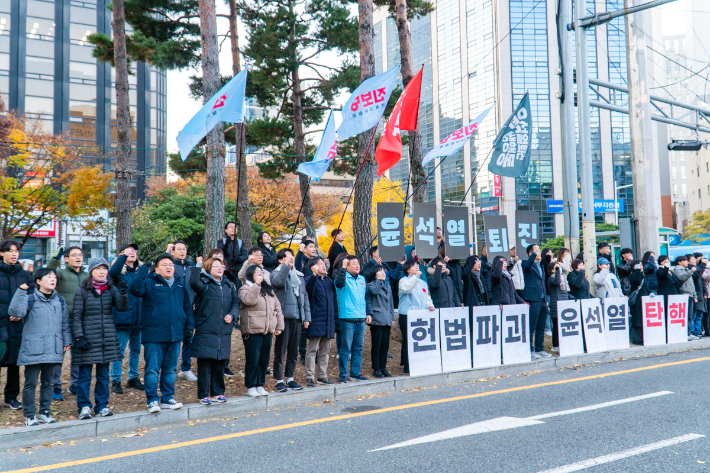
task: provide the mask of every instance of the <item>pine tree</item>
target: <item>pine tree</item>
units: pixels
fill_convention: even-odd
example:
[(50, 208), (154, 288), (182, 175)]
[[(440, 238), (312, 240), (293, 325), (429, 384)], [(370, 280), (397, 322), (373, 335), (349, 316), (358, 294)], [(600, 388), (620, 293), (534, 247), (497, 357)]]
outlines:
[[(250, 0), (241, 4), (241, 15), (247, 28), (248, 45), (243, 52), (251, 66), (248, 96), (256, 98), (261, 107), (276, 110), (275, 116), (265, 116), (246, 123), (248, 141), (252, 145), (276, 151), (276, 155), (269, 165), (259, 167), (264, 177), (280, 177), (295, 170), (298, 163), (308, 161), (305, 127), (322, 122), (325, 111), (329, 109), (335, 94), (344, 88), (354, 90), (358, 82), (358, 69), (352, 54), (357, 51), (357, 23), (347, 5), (337, 0)], [(308, 190), (308, 180), (301, 175), (300, 185), (306, 233), (313, 236), (316, 226)], [(318, 60), (325, 51), (344, 58), (341, 64), (328, 64)]]

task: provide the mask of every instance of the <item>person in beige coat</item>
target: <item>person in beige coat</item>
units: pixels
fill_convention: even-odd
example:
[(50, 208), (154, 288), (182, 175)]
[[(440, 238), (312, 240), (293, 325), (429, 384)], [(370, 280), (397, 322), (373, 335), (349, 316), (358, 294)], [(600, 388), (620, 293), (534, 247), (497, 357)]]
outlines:
[(271, 287), (264, 279), (264, 270), (259, 266), (253, 265), (247, 268), (245, 275), (245, 284), (239, 289), (240, 309), (240, 329), (245, 348), (245, 384), (248, 389), (248, 396), (252, 397), (267, 396), (268, 392), (264, 389), (266, 372), (269, 361), (273, 334), (280, 335), (284, 327), (284, 319), (279, 301)]

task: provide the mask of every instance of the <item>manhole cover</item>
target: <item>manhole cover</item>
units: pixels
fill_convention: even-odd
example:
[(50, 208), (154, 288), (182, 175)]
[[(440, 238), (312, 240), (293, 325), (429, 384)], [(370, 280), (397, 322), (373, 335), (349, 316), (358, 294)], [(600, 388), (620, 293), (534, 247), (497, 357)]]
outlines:
[(341, 411), (348, 413), (356, 413), (369, 411), (381, 409), (381, 407), (377, 406), (359, 405), (351, 407), (345, 408)]

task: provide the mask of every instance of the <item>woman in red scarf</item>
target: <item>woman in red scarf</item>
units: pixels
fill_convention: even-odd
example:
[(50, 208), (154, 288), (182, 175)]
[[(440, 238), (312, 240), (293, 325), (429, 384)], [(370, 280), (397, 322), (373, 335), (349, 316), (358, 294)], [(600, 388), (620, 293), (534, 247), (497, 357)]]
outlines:
[(89, 276), (82, 283), (75, 295), (72, 318), (72, 333), (73, 343), (72, 364), (79, 365), (79, 374), (77, 384), (77, 400), (79, 419), (90, 419), (92, 405), (90, 397), (90, 389), (93, 369), (95, 364), (96, 380), (94, 392), (95, 398), (94, 411), (96, 416), (110, 416), (114, 413), (107, 407), (109, 396), (109, 364), (120, 359), (119, 343), (113, 317), (114, 310), (127, 311), (129, 307), (127, 292), (128, 286), (122, 279), (119, 283), (120, 289), (113, 286), (108, 276), (109, 264), (104, 258), (94, 258), (89, 263), (88, 268)]

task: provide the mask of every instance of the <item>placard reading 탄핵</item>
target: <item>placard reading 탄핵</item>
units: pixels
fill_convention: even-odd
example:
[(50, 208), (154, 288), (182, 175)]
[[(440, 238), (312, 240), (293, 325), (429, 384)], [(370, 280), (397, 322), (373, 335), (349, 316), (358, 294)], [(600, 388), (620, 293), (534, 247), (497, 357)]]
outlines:
[(503, 320), (502, 324), (503, 330), (502, 335), (503, 339), (502, 346), (502, 350), (503, 364), (510, 364), (531, 361), (529, 333), (529, 306), (525, 304), (509, 305), (503, 306), (502, 316)]
[(689, 297), (686, 293), (682, 295), (668, 295), (668, 302), (666, 323), (667, 331), (667, 343), (675, 343), (686, 342), (688, 339), (688, 331), (687, 327), (689, 323), (690, 319), (688, 312), (689, 302)]
[(584, 345), (582, 329), (580, 302), (573, 300), (557, 301), (558, 319), (558, 329), (560, 356), (576, 355), (584, 353)]
[(471, 328), (473, 335), (472, 341), (473, 357), (473, 368), (480, 368), (501, 365), (501, 312), (498, 306), (475, 306), (473, 309), (473, 325)]
[(665, 311), (663, 296), (658, 295), (654, 296), (642, 296), (642, 303), (643, 327), (643, 336), (644, 346), (650, 346), (666, 344)]
[(468, 308), (464, 307), (458, 307), (454, 308), (443, 308), (439, 310), (439, 320), (441, 347), (441, 360), (442, 368), (443, 372), (467, 369), (472, 368), (470, 352), (471, 340), (468, 313)]
[(629, 348), (630, 344), (629, 329), (629, 321), (628, 316), (629, 312), (628, 303), (628, 299), (624, 297), (618, 298), (607, 298), (603, 300), (607, 350), (612, 350)]
[(408, 346), (408, 351), (411, 376), (436, 373), (442, 372), (441, 358), (440, 337), (438, 325), (439, 319), (439, 315), (438, 310), (432, 311), (426, 310), (410, 310), (407, 314)]
[(598, 298), (581, 299), (581, 312), (584, 330), (584, 338), (586, 342), (587, 353), (603, 352), (607, 350), (606, 337), (605, 333), (601, 302)]

